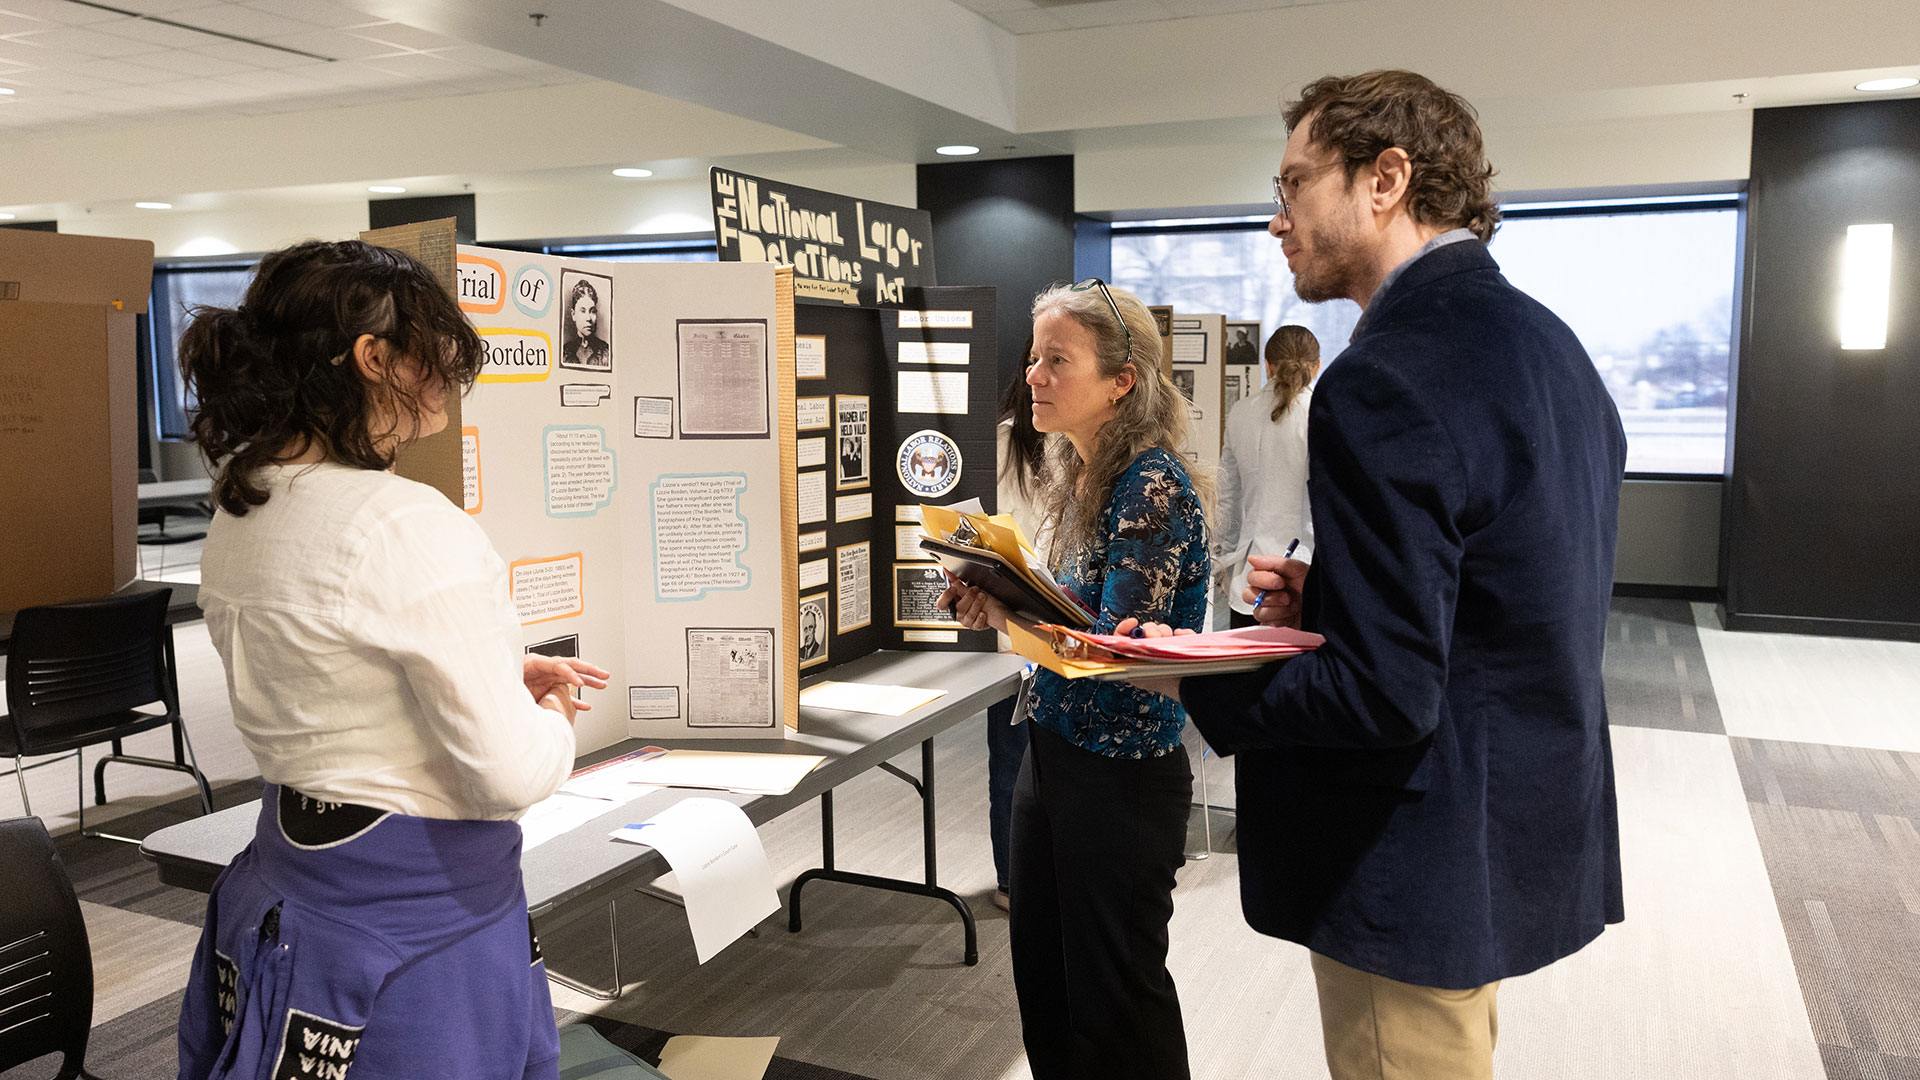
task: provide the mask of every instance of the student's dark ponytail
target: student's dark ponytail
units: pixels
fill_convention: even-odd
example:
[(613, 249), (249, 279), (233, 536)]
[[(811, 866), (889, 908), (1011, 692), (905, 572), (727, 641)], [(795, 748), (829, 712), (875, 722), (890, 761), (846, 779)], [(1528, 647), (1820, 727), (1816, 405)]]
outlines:
[(422, 264), (400, 252), (350, 241), (304, 243), (266, 256), (237, 309), (198, 307), (177, 348), (182, 372), (196, 403), (188, 419), (192, 437), (217, 469), (212, 499), (224, 511), (240, 516), (266, 501), (269, 493), (257, 474), (259, 468), (317, 445), (331, 461), (367, 469), (390, 469), (399, 446), (391, 432), (369, 430), (374, 392), (398, 415), (418, 413), (418, 393), (387, 382), (376, 389), (361, 377), (351, 353), (359, 336), (370, 333), (419, 365), (429, 387), (436, 378), (452, 391), (470, 386), (480, 369), (484, 349), (449, 293)]

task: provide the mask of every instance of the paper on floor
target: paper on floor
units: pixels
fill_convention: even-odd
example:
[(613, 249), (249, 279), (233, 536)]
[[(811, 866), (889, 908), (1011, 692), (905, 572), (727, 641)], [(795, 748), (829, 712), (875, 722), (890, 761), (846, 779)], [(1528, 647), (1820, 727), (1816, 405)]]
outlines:
[(946, 695), (944, 691), (901, 686), (829, 681), (822, 681), (803, 690), (800, 699), (801, 706), (891, 716), (901, 716)]
[(698, 962), (704, 963), (780, 907), (771, 869), (759, 837), (744, 812), (730, 802), (711, 798), (687, 798), (644, 822), (612, 831), (613, 839), (654, 847), (673, 869), (687, 913)]
[(672, 1080), (763, 1080), (779, 1042), (779, 1037), (734, 1038), (682, 1035), (668, 1039), (661, 1052), (659, 1070)]

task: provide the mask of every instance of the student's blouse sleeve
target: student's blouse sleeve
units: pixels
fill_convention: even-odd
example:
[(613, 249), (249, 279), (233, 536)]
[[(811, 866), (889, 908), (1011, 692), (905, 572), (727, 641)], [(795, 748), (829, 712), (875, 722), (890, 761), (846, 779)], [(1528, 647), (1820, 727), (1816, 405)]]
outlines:
[(519, 623), (511, 602), (506, 568), (475, 523), (450, 506), (409, 508), (382, 523), (369, 537), (364, 578), (375, 590), (353, 614), (364, 639), (385, 650), (402, 668), (412, 689), (417, 719), (441, 740), (459, 775), (450, 784), (470, 808), (491, 817), (508, 817), (547, 797), (568, 777), (574, 754), (574, 732), (561, 716), (536, 704), (523, 684)]
[(1196, 494), (1183, 473), (1169, 466), (1136, 464), (1117, 481), (1112, 499), (1106, 577), (1093, 633), (1110, 633), (1119, 622), (1129, 617), (1193, 628), (1178, 618), (1176, 606), (1188, 565), (1198, 558), (1204, 575), (1207, 539), (1204, 519)]

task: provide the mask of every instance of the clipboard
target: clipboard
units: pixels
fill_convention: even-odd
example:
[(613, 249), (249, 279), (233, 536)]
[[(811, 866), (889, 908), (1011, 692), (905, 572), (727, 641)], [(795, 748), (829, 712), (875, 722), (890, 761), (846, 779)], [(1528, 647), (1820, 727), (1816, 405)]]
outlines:
[(1034, 587), (997, 552), (922, 535), (919, 547), (935, 556), (944, 570), (966, 584), (983, 589), (1014, 611), (1035, 619), (1054, 620), (1076, 628), (1090, 627), (1094, 620), (1088, 612), (1064, 598), (1044, 593)]

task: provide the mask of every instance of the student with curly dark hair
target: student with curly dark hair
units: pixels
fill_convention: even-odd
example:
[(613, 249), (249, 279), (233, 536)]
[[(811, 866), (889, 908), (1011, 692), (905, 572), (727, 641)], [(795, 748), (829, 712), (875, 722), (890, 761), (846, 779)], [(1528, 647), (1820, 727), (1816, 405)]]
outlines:
[(482, 343), (444, 287), (414, 258), (359, 242), (311, 243), (267, 255), (237, 309), (199, 308), (179, 347), (183, 372), (198, 401), (191, 431), (218, 471), (199, 591), (211, 637), (225, 668), (235, 723), (267, 783), (253, 840), (217, 880), (182, 1007), (179, 1042), (182, 1078), (299, 1076), (324, 1065), (327, 1075), (525, 1077), (557, 1074), (558, 1045), (546, 979), (526, 911), (516, 816), (564, 782), (573, 761), (574, 686), (604, 687), (606, 672), (580, 661), (523, 655), (505, 567), (473, 520), (436, 491), (390, 472), (400, 449), (445, 427), (447, 397), (471, 385), (483, 363)]

